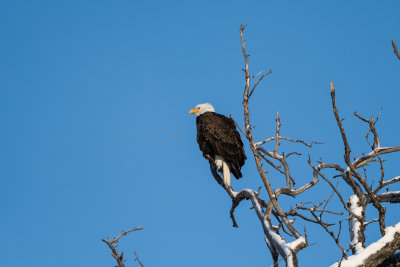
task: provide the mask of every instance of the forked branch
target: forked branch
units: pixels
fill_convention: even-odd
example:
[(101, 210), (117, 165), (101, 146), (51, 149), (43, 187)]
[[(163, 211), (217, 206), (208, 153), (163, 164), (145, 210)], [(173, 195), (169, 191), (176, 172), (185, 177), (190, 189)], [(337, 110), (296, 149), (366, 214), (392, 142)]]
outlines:
[[(100, 239), (107, 244), (107, 245), (111, 250), (111, 254), (117, 262), (118, 266), (121, 267), (125, 267), (124, 261), (125, 262), (126, 261), (123, 257), (123, 252), (119, 253), (117, 249), (117, 242), (118, 244), (120, 238), (128, 234), (128, 233), (144, 229), (143, 227), (139, 227), (124, 231), (118, 236), (112, 240), (108, 239), (110, 238), (108, 236), (107, 239)], [(141, 262), (139, 261), (137, 262), (139, 262), (141, 266), (143, 266)], [(138, 258), (136, 252), (135, 253), (137, 260)]]

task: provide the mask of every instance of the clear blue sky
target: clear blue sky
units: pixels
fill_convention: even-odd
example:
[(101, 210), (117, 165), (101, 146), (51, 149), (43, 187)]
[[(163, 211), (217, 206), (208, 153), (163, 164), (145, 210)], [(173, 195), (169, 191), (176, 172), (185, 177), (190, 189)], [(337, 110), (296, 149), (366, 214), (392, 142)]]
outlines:
[[(135, 266), (133, 250), (137, 251), (146, 266), (268, 266), (272, 262), (264, 241), (261, 227), (248, 203), (241, 205), (236, 212), (239, 229), (234, 229), (229, 218), (230, 200), (213, 179), (195, 141), (195, 120), (187, 111), (198, 103), (211, 102), (219, 113), (232, 115), (243, 126), (241, 99), (244, 84), (242, 53), (240, 49), (239, 24), (248, 23), (246, 37), (252, 73), (272, 69), (273, 73), (256, 92), (251, 104), (256, 140), (274, 135), (274, 113), (279, 109), (283, 122), (282, 135), (327, 143), (304, 152), (317, 160), (321, 157), (326, 161), (343, 163), (341, 140), (330, 108), (329, 81), (335, 81), (338, 103), (353, 151), (358, 156), (369, 150), (363, 138), (367, 127), (357, 121), (351, 113), (356, 110), (366, 116), (383, 112), (378, 128), (384, 146), (399, 145), (399, 79), (400, 63), (393, 54), (390, 42), (393, 37), (400, 43), (400, 2), (387, 0), (379, 5), (374, 1), (214, 1), (2, 1), (0, 5), (0, 205), (2, 214), (0, 222), (0, 266), (115, 266), (114, 260), (101, 238), (112, 237), (134, 226), (143, 226), (145, 230), (127, 235), (118, 247), (125, 252), (128, 266)], [(340, 253), (328, 235), (317, 227), (308, 227), (309, 242), (317, 243), (298, 254), (302, 266), (325, 266), (340, 258)], [(244, 179), (232, 182), (236, 189), (249, 187), (255, 189), (261, 184), (249, 150), (246, 146), (249, 159), (243, 169)], [(299, 162), (292, 162), (299, 186), (311, 179), (311, 171), (305, 163), (305, 158), (299, 158)], [(332, 192), (322, 183), (299, 200), (320, 200)], [(398, 175), (399, 156), (390, 156), (385, 177)], [(400, 209), (395, 207), (388, 215), (388, 224), (394, 222)], [(271, 181), (277, 185), (282, 178), (270, 172)], [(300, 147), (285, 146), (289, 152)], [(284, 199), (282, 205), (288, 207), (291, 203)], [(367, 235), (373, 239), (377, 235), (372, 232)], [(332, 203), (332, 210), (340, 208)]]

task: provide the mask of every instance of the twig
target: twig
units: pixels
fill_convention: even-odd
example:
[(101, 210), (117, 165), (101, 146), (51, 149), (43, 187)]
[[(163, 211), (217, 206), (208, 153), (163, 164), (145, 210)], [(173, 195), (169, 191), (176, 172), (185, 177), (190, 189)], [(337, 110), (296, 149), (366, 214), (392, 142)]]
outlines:
[(280, 134), (280, 118), (279, 113), (277, 110), (276, 123), (276, 136), (275, 141), (276, 139), (276, 143), (273, 153), (276, 154), (277, 154), (277, 151), (280, 144), (278, 136), (279, 138)]
[(276, 137), (271, 137), (263, 141), (255, 143), (257, 147), (274, 140), (279, 139), (286, 140), (295, 143), (301, 143), (306, 146), (310, 148), (311, 148), (313, 144), (324, 144), (322, 143), (313, 141), (309, 144), (302, 140), (297, 140), (286, 137), (280, 136)]
[[(333, 190), (331, 194), (325, 202), (325, 204), (319, 216), (319, 217), (322, 221), (322, 216), (325, 211), (329, 213), (329, 211), (326, 211), (326, 208), (330, 200), (334, 194), (335, 192), (335, 190)], [(338, 181), (335, 187), (336, 189), (339, 183)], [(338, 213), (333, 213), (336, 214), (338, 215)], [(344, 213), (339, 214), (341, 215)]]
[(239, 125), (233, 118), (231, 115), (232, 114), (229, 114), (229, 118), (231, 118), (239, 130), (242, 134), (243, 136), (247, 136), (246, 135), (243, 131)]
[(134, 253), (136, 257), (135, 261), (137, 261), (141, 267), (145, 267), (144, 266), (140, 260), (135, 250)]
[[(361, 120), (369, 124), (370, 130), (373, 134), (374, 136), (374, 140), (373, 144), (370, 144), (370, 145), (373, 151), (375, 148), (375, 143), (377, 147), (380, 147), (380, 141), (377, 132), (376, 132), (374, 119), (373, 117), (369, 120), (361, 116), (356, 112), (354, 112), (354, 115)], [(379, 119), (379, 116), (378, 117)], [(368, 137), (368, 134), (367, 135)], [(368, 139), (367, 140), (368, 142)]]
[(392, 44), (394, 51), (394, 52), (399, 60), (400, 60), (400, 53), (398, 49), (394, 40), (393, 38), (392, 40)]
[[(249, 94), (249, 98), (251, 97), (258, 84), (261, 82), (264, 77), (272, 73), (272, 70), (268, 70), (270, 71), (262, 75), (254, 85), (252, 89)], [(250, 77), (252, 78), (255, 76)]]
[(378, 219), (374, 219), (370, 221), (365, 223), (364, 225), (366, 226), (372, 223), (380, 221)]
[(336, 237), (332, 231), (330, 231), (326, 223), (323, 222), (315, 213), (311, 208), (310, 212), (312, 215), (319, 223), (325, 230), (334, 240), (337, 245), (342, 251), (342, 255), (346, 258), (347, 258), (347, 254), (346, 251), (341, 245), (339, 241), (338, 236)]
[(145, 229), (142, 227), (139, 227), (124, 231), (117, 237), (111, 241), (108, 236), (107, 239), (101, 239), (102, 241), (106, 243), (111, 250), (112, 252), (111, 254), (117, 262), (119, 267), (125, 267), (124, 262), (127, 261), (123, 259), (123, 251), (120, 255), (116, 248), (117, 247), (116, 245), (121, 237), (125, 236), (126, 235), (131, 232), (140, 230)]

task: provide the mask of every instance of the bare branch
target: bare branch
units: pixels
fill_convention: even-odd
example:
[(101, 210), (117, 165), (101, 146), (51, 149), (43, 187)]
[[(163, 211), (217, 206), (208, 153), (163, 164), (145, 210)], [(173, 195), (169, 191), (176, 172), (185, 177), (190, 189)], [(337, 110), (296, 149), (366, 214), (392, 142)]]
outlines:
[(277, 154), (277, 151), (280, 144), (279, 140), (280, 132), (280, 120), (279, 113), (277, 110), (276, 125), (277, 123), (276, 130), (276, 136), (275, 141), (276, 139), (276, 144), (274, 149), (273, 154)]
[(394, 52), (399, 60), (400, 60), (400, 53), (398, 49), (394, 40), (393, 38), (392, 40), (392, 44), (394, 51)]
[(352, 164), (355, 168), (359, 168), (365, 165), (370, 162), (378, 155), (388, 154), (391, 153), (400, 151), (400, 146), (396, 146), (392, 147), (379, 147), (375, 149), (368, 154), (361, 157), (354, 161)]
[[(380, 147), (380, 141), (377, 132), (376, 132), (374, 119), (373, 117), (369, 120), (361, 116), (356, 112), (354, 112), (354, 115), (361, 120), (369, 124), (370, 130), (373, 134), (374, 136), (374, 141), (372, 145), (370, 143), (371, 148), (374, 149), (376, 144), (377, 147)], [(368, 134), (367, 135), (368, 137)], [(368, 142), (368, 139), (367, 140)]]
[(286, 137), (280, 136), (276, 137), (271, 137), (263, 141), (255, 143), (257, 147), (274, 140), (279, 139), (286, 140), (295, 143), (301, 143), (306, 146), (310, 148), (311, 148), (313, 144), (324, 144), (322, 143), (321, 143), (313, 141), (310, 143), (306, 143), (305, 141), (301, 140), (297, 140)]
[[(342, 195), (341, 195), (337, 189), (332, 183), (329, 179), (328, 179), (319, 171), (317, 170), (319, 169), (312, 166), (310, 161), (309, 160), (309, 165), (315, 170), (316, 170), (321, 177), (329, 184), (339, 198), (339, 199), (343, 206), (349, 214), (361, 221), (362, 219), (361, 217), (353, 213), (347, 206), (347, 205), (343, 199)], [(328, 164), (320, 164), (320, 169), (321, 169), (326, 166), (323, 165), (329, 166)], [(332, 167), (337, 168), (337, 166), (330, 166)]]
[(249, 115), (249, 106), (248, 102), (249, 98), (250, 79), (248, 63), (248, 55), (245, 48), (245, 42), (243, 33), (246, 26), (241, 26), (240, 31), (242, 46), (242, 50), (245, 62), (245, 70), (244, 68), (246, 82), (245, 87), (243, 94), (243, 101), (245, 124), (246, 134), (249, 141), (251, 150), (252, 150), (258, 171), (262, 180), (273, 205), (276, 211), (282, 219), (286, 226), (290, 231), (296, 238), (300, 238), (301, 236), (296, 230), (291, 223), (287, 218), (285, 214), (279, 206), (277, 202), (276, 197), (272, 190), (271, 186), (261, 165), (260, 158), (258, 157), (258, 153), (251, 130)]
[[(356, 173), (357, 172), (350, 160), (350, 156), (351, 150), (349, 146), (342, 122), (342, 120), (340, 119), (338, 111), (336, 106), (335, 89), (333, 85), (333, 82), (330, 83), (331, 87), (331, 96), (332, 106), (335, 118), (341, 134), (343, 143), (345, 148), (345, 152), (344, 157), (346, 163), (352, 171)], [(349, 180), (352, 184), (352, 188), (355, 194), (357, 194), (358, 198), (362, 200), (364, 199), (364, 195), (359, 192), (359, 190), (356, 190), (356, 186), (350, 175)]]
[(234, 122), (237, 127), (244, 137), (245, 136), (247, 135), (243, 132), (243, 131), (239, 125), (233, 118), (231, 115), (232, 114), (229, 114), (229, 118), (231, 118)]
[(380, 221), (378, 219), (374, 219), (370, 221), (365, 223), (365, 225), (364, 223), (365, 227), (372, 223)]
[(106, 240), (105, 239), (101, 239), (102, 241), (106, 243), (111, 250), (112, 252), (111, 254), (117, 262), (119, 267), (125, 267), (124, 262), (127, 261), (123, 259), (123, 251), (120, 255), (116, 248), (117, 247), (116, 245), (121, 237), (125, 236), (126, 235), (131, 232), (141, 230), (145, 228), (141, 227), (138, 227), (125, 231), (124, 231), (117, 237), (111, 241), (108, 236)]
[[(254, 85), (252, 89), (249, 94), (249, 98), (251, 97), (258, 84), (261, 82), (264, 77), (272, 73), (272, 70), (268, 70), (270, 71), (262, 75)], [(252, 78), (255, 76), (250, 77)]]
[(140, 260), (135, 250), (134, 253), (136, 257), (135, 261), (137, 261), (140, 266), (143, 267), (144, 267), (144, 266)]
[(228, 194), (233, 200), (235, 197), (232, 192), (234, 191), (230, 189), (232, 188), (227, 188), (226, 184), (224, 183), (222, 178), (219, 175), (217, 171), (217, 167), (214, 162), (210, 157), (209, 159), (211, 174), (212, 172), (213, 176), (217, 182)]
[[(371, 199), (374, 206), (379, 212), (379, 218), (380, 230), (383, 237), (385, 230), (385, 216), (386, 208), (380, 205), (375, 195), (373, 194), (372, 190), (366, 182), (360, 175), (355, 167), (350, 160), (350, 152), (351, 152), (343, 126), (336, 107), (335, 93), (335, 89), (331, 81), (331, 96), (333, 109), (335, 117), (341, 133), (343, 142), (345, 147), (345, 153), (344, 157), (345, 161), (348, 166), (349, 171), (351, 171), (357, 179), (362, 185)], [(365, 195), (357, 195), (360, 193), (355, 192), (360, 200), (364, 203)], [(377, 144), (379, 148), (379, 139), (377, 139)]]
[(374, 195), (375, 194), (380, 190), (386, 186), (387, 186), (391, 184), (396, 183), (400, 181), (400, 176), (396, 176), (398, 177), (395, 177), (387, 181), (383, 181), (374, 191)]
[(332, 231), (330, 231), (326, 223), (325, 223), (315, 214), (315, 210), (314, 212), (312, 208), (310, 211), (310, 212), (312, 215), (329, 235), (333, 238), (338, 247), (342, 250), (342, 256), (343, 254), (344, 258), (347, 258), (347, 254), (345, 249), (342, 246), (339, 241), (338, 237), (336, 237)]
[[(260, 153), (258, 154), (270, 165), (275, 169), (282, 174), (285, 174), (285, 172), (281, 170), (282, 165), (278, 166), (273, 163), (272, 161), (265, 157), (265, 155), (266, 155), (268, 154)], [(258, 151), (262, 152), (261, 150)]]
[[(320, 214), (319, 218), (322, 220), (322, 216), (325, 211), (329, 213), (335, 214), (338, 215), (343, 215), (343, 213), (337, 213), (331, 212), (326, 210), (326, 208), (328, 204), (335, 192), (335, 190), (333, 190), (331, 194), (325, 202), (324, 206)], [(338, 181), (335, 187), (336, 189), (339, 183)]]

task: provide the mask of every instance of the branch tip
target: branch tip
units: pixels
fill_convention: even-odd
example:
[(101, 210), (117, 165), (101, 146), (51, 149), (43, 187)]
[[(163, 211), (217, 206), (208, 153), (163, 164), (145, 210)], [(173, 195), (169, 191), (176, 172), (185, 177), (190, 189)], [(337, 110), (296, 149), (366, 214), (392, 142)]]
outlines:
[(330, 84), (331, 88), (331, 92), (335, 92), (335, 87), (334, 89), (333, 81), (331, 81)]

